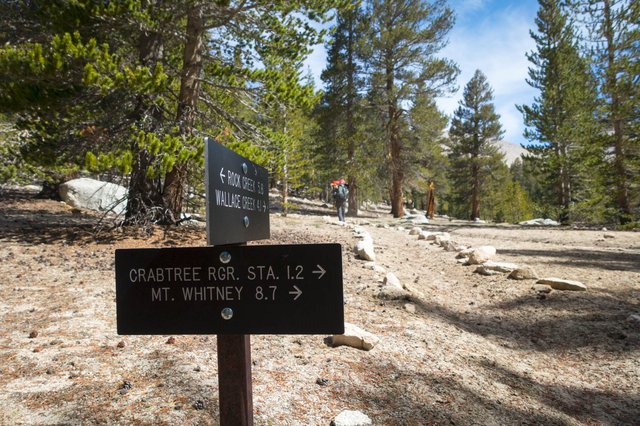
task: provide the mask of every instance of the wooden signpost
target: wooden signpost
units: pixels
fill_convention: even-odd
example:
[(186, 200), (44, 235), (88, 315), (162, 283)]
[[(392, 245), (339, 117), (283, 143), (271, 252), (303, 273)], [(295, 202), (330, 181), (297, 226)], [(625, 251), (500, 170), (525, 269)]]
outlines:
[(247, 241), (269, 238), (268, 174), (266, 170), (210, 139), (205, 139), (208, 247), (116, 250), (116, 281), (117, 325), (119, 334), (217, 334), (220, 418), (220, 425), (253, 425), (250, 334), (340, 334), (344, 332), (342, 268), (341, 248), (339, 244), (245, 246)]

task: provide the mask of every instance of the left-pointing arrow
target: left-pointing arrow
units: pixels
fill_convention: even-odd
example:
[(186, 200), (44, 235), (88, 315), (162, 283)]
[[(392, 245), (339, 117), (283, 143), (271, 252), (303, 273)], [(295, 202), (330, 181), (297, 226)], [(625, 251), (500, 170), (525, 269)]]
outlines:
[(323, 277), (326, 272), (327, 271), (320, 266), (321, 265), (316, 265), (318, 269), (311, 272), (314, 274), (319, 274), (317, 278), (320, 279)]
[(295, 301), (298, 297), (299, 298), (301, 294), (302, 296), (302, 291), (296, 286), (294, 284), (293, 288), (295, 289), (294, 291), (290, 291), (289, 294), (294, 294), (295, 296), (293, 300)]
[(219, 175), (221, 179), (221, 182), (224, 183), (225, 183), (224, 178), (224, 168), (221, 168)]

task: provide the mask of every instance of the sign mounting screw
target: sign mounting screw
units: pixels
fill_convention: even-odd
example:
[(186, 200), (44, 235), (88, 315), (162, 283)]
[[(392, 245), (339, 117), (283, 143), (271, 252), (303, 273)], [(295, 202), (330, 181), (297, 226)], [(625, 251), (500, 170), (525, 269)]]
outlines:
[(233, 310), (230, 308), (224, 308), (221, 312), (222, 319), (229, 320), (233, 317)]
[(243, 173), (246, 174), (248, 173), (248, 167), (246, 163), (243, 163), (242, 166)]
[(229, 252), (225, 251), (224, 251), (220, 253), (219, 258), (221, 262), (225, 264), (230, 262), (231, 258), (231, 254)]
[(244, 216), (243, 221), (243, 225), (244, 223), (245, 228), (248, 228), (250, 223), (250, 221), (248, 217), (249, 216)]

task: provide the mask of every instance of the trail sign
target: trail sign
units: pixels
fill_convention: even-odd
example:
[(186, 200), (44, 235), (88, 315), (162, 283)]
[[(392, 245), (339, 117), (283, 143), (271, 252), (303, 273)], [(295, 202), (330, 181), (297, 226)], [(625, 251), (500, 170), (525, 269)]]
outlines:
[(344, 320), (341, 246), (337, 244), (312, 244), (306, 245), (240, 246), (145, 249), (116, 249), (116, 289), (118, 334), (340, 334), (344, 332)]
[(207, 212), (207, 229), (211, 245), (229, 244), (270, 238), (269, 216), (268, 173), (266, 169), (252, 162), (220, 144), (210, 138), (205, 138), (205, 173)]

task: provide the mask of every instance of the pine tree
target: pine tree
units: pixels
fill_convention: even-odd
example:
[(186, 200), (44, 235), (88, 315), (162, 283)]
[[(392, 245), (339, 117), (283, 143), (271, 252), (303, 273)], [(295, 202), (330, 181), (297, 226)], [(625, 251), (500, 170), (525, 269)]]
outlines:
[(367, 4), (365, 19), (370, 25), (366, 53), (367, 65), (370, 70), (369, 87), (375, 107), (385, 128), (384, 136), (387, 152), (387, 164), (390, 181), (391, 212), (395, 218), (404, 215), (403, 198), (406, 166), (403, 153), (406, 149), (407, 142), (403, 138), (402, 133), (407, 124), (405, 106), (419, 90), (428, 90), (433, 96), (451, 89), (458, 73), (457, 67), (449, 61), (434, 56), (446, 44), (446, 37), (454, 22), (453, 12), (446, 5), (444, 0), (428, 2), (419, 0), (372, 0)]
[(406, 160), (405, 159), (408, 186), (413, 196), (414, 207), (426, 210), (428, 201), (429, 191), (436, 190), (438, 194), (445, 194), (447, 190), (446, 171), (448, 164), (443, 148), (445, 140), (444, 134), (449, 120), (437, 107), (435, 100), (426, 92), (421, 92), (414, 99), (413, 105), (409, 113), (409, 123), (408, 134), (404, 137), (407, 141), (407, 149), (405, 150)]
[(640, 60), (640, 6), (636, 0), (584, 0), (572, 2), (578, 15), (585, 19), (589, 32), (586, 43), (597, 73), (601, 104), (600, 117), (605, 126), (603, 136), (606, 153), (604, 160), (607, 167), (606, 179), (613, 195), (612, 203), (617, 211), (617, 220), (623, 224), (632, 220), (640, 201), (640, 174), (638, 168), (640, 157), (640, 137), (638, 133), (638, 113), (640, 106), (638, 67)]
[(449, 155), (451, 166), (449, 178), (451, 183), (452, 202), (456, 213), (466, 213), (471, 220), (480, 219), (480, 212), (481, 200), (486, 194), (488, 185), (491, 181), (497, 179), (493, 175), (496, 168), (504, 167), (503, 160), (504, 155), (500, 152), (494, 142), (501, 139), (503, 133), (499, 119), (492, 102), (493, 98), (493, 92), (485, 76), (480, 70), (476, 70), (472, 78), (465, 87), (463, 94), (463, 98), (454, 114), (449, 133), (451, 144)]
[(361, 128), (362, 114), (361, 102), (362, 98), (360, 92), (363, 86), (362, 69), (359, 48), (363, 24), (360, 9), (357, 3), (337, 14), (337, 22), (332, 39), (328, 46), (327, 67), (322, 73), (321, 77), (325, 85), (325, 92), (319, 109), (319, 113), (322, 130), (319, 136), (321, 140), (319, 154), (324, 157), (335, 176), (340, 176), (346, 172), (349, 189), (349, 202), (348, 216), (357, 216), (359, 188), (363, 175), (360, 162), (363, 152)]
[(537, 50), (527, 55), (532, 65), (529, 69), (528, 84), (541, 92), (530, 106), (519, 106), (527, 126), (525, 137), (534, 144), (527, 147), (531, 156), (536, 157), (542, 168), (547, 197), (541, 201), (560, 209), (559, 218), (563, 223), (569, 221), (573, 204), (584, 196), (584, 188), (595, 186), (594, 180), (589, 178), (589, 165), (593, 176), (593, 162), (587, 159), (602, 156), (595, 143), (598, 130), (594, 114), (596, 95), (588, 66), (585, 60), (580, 56), (571, 25), (558, 0), (539, 0), (540, 7), (536, 18), (537, 32), (531, 31), (531, 37), (536, 41)]

